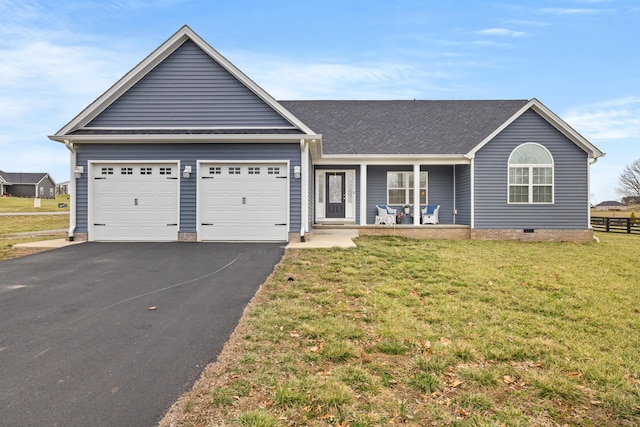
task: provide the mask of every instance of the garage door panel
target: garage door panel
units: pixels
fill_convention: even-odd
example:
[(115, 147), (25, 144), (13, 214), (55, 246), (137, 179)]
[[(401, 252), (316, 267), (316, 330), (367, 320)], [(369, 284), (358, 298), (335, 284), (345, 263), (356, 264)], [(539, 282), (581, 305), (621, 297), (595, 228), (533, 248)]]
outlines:
[[(288, 179), (283, 175), (287, 164), (230, 164), (226, 165), (204, 164), (200, 167), (199, 212), (201, 222), (200, 240), (259, 240), (282, 241), (287, 239), (288, 231)], [(278, 175), (272, 173), (277, 169)], [(272, 174), (268, 173), (270, 167)]]
[(89, 226), (89, 239), (109, 241), (177, 241), (179, 192), (178, 165), (161, 163), (155, 164), (121, 164), (115, 163), (106, 165), (93, 165), (93, 185), (90, 209), (92, 213), (92, 220)]

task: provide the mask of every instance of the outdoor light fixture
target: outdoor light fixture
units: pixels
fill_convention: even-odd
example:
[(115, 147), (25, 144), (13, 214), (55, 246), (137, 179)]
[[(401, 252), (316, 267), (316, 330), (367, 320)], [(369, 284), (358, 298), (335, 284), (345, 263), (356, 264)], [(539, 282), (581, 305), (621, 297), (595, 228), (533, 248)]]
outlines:
[(298, 179), (301, 177), (301, 167), (299, 166), (294, 166), (294, 177)]
[(80, 178), (84, 171), (84, 167), (82, 166), (76, 166), (74, 170), (74, 177), (77, 178), (75, 179)]
[(183, 172), (183, 178), (189, 178), (192, 171), (192, 169), (190, 165), (185, 165)]

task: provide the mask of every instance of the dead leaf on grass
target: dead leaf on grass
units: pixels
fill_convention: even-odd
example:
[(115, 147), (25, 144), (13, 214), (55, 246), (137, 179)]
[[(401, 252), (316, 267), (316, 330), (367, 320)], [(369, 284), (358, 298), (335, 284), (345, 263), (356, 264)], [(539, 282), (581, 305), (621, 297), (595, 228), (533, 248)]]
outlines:
[(448, 346), (452, 344), (451, 340), (449, 338), (443, 337), (440, 340), (441, 345), (446, 346)]

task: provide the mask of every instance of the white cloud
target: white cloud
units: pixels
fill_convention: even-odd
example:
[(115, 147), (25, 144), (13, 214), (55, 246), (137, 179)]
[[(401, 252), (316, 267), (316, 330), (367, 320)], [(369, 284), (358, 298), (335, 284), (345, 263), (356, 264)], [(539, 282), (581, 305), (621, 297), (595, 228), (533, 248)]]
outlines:
[(499, 36), (520, 37), (526, 35), (526, 33), (507, 29), (503, 28), (491, 28), (482, 30), (476, 32), (476, 34), (491, 36)]
[(596, 103), (579, 106), (571, 109), (563, 115), (563, 118), (572, 126), (586, 137), (592, 140), (633, 139), (640, 139), (640, 97), (634, 96), (629, 97), (607, 100)]
[(277, 99), (411, 99), (417, 97), (424, 97), (426, 93), (441, 92), (447, 90), (437, 82), (444, 80), (450, 80), (455, 78), (456, 73), (437, 70), (422, 70), (413, 66), (394, 63), (339, 63), (335, 61), (317, 62), (319, 61), (307, 62), (282, 57), (275, 58), (259, 53), (252, 52), (243, 54), (229, 55), (234, 57), (233, 63)]
[(539, 11), (544, 13), (558, 15), (596, 15), (602, 13), (611, 12), (611, 9), (605, 9), (583, 8), (544, 8)]

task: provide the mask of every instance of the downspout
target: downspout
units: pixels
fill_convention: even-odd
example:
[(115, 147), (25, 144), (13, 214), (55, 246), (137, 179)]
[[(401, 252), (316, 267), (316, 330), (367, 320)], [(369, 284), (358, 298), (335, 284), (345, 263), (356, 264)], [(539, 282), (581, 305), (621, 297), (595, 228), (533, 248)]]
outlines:
[(74, 175), (74, 172), (76, 164), (76, 151), (73, 144), (70, 140), (64, 140), (64, 143), (70, 152), (70, 177), (69, 184), (70, 206), (70, 223), (68, 233), (68, 241), (74, 241), (74, 234), (76, 227), (76, 179)]

